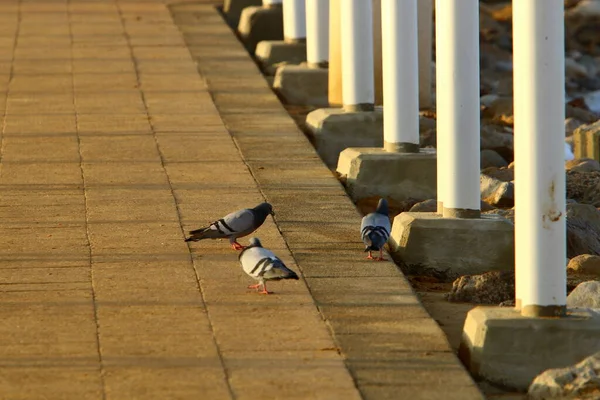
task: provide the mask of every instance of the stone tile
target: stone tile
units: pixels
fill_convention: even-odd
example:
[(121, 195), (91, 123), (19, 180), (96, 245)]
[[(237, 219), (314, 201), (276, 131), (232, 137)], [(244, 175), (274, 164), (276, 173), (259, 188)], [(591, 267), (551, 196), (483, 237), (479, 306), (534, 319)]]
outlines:
[(53, 163), (49, 162), (31, 162), (27, 163), (4, 163), (2, 167), (2, 184), (9, 184), (21, 185), (32, 184), (78, 184), (82, 183), (81, 170), (78, 162), (72, 162), (68, 163), (62, 162)]
[(152, 132), (148, 117), (144, 111), (136, 114), (79, 114), (77, 118), (78, 129), (81, 136), (96, 135), (104, 135), (111, 137), (121, 134), (151, 134)]
[(160, 162), (160, 156), (158, 151), (156, 142), (151, 135), (140, 136), (140, 135), (124, 135), (120, 136), (82, 136), (80, 140), (82, 158), (84, 163), (92, 163), (108, 161), (113, 162), (133, 162), (137, 161), (144, 162)]
[(16, 162), (60, 162), (67, 163), (69, 162), (78, 163), (80, 158), (77, 138), (74, 134), (69, 136), (63, 136), (47, 137), (42, 141), (37, 138), (25, 136), (21, 137), (9, 136), (4, 139), (3, 161), (11, 163)]
[(74, 115), (42, 115), (38, 114), (26, 115), (12, 115), (8, 114), (5, 119), (5, 128), (4, 132), (5, 136), (12, 135), (53, 136), (55, 135), (76, 134), (76, 121)]

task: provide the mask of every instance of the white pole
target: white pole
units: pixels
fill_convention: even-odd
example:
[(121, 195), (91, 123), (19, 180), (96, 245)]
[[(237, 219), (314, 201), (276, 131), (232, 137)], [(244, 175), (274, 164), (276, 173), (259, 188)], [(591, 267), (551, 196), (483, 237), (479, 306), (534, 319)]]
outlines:
[(329, 0), (306, 0), (306, 30), (307, 62), (310, 67), (327, 67), (329, 56)]
[(566, 222), (565, 218), (566, 206), (564, 160), (564, 120), (565, 116), (564, 95), (564, 11), (563, 0), (518, 0), (513, 3), (514, 72), (515, 158), (515, 210), (516, 304), (524, 316), (563, 316), (566, 310)]
[(479, 0), (436, 0), (436, 41), (437, 97), (438, 177), (438, 199), (443, 202), (443, 217), (474, 218), (480, 217), (480, 126), (479, 59)]
[(431, 108), (432, 104), (432, 47), (433, 25), (433, 0), (418, 0), (418, 54), (420, 70), (419, 71), (419, 107), (422, 109)]
[(305, 0), (283, 0), (283, 18), (284, 40), (287, 42), (296, 42), (305, 40), (306, 36), (306, 11)]
[(417, 0), (382, 0), (381, 6), (382, 24), (382, 57), (383, 79), (384, 123), (384, 150), (392, 152), (406, 152), (415, 153), (419, 151), (419, 128), (418, 43), (417, 10)]
[(340, 5), (341, 23), (342, 73), (342, 94), (344, 109), (348, 111), (372, 111), (374, 107), (374, 73), (372, 4), (371, 0), (342, 0)]
[(278, 5), (282, 4), (282, 0), (262, 0), (263, 6), (269, 7), (270, 6)]

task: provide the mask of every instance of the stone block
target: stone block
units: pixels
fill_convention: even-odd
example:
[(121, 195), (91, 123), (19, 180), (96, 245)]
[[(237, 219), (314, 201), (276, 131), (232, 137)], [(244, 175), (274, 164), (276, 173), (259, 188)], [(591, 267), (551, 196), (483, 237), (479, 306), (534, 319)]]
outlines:
[(508, 220), (494, 214), (486, 214), (476, 219), (444, 218), (436, 213), (404, 212), (395, 217), (389, 242), (390, 252), (395, 259), (400, 260), (410, 266), (419, 266), (441, 270), (449, 269), (453, 272), (462, 275), (483, 273), (492, 270), (509, 270), (514, 269), (514, 225)]
[(593, 159), (600, 162), (600, 121), (596, 122), (595, 124), (583, 125), (576, 129), (573, 135), (574, 155), (576, 159), (582, 159), (586, 158)]
[(337, 171), (346, 182), (346, 186), (354, 201), (364, 198), (374, 196), (385, 197), (400, 201), (412, 198), (424, 200), (436, 197), (437, 189), (436, 149), (421, 149), (419, 153), (400, 153), (388, 152), (381, 148), (347, 148), (340, 153)]
[(266, 40), (258, 43), (255, 52), (255, 56), (259, 64), (265, 73), (269, 75), (273, 75), (276, 69), (275, 65), (283, 62), (291, 64), (299, 64), (306, 61), (306, 42), (293, 42), (273, 40)]
[(273, 89), (281, 95), (285, 99), (286, 103), (294, 105), (309, 105), (321, 107), (328, 107), (328, 69), (324, 68), (311, 68), (304, 64), (300, 65), (284, 65), (277, 68), (273, 85)]
[(281, 4), (273, 6), (253, 6), (244, 8), (241, 13), (238, 28), (238, 32), (242, 41), (250, 53), (254, 54), (257, 44), (262, 41), (269, 40), (283, 40), (283, 17)]
[(566, 318), (539, 318), (523, 317), (516, 308), (502, 307), (476, 307), (468, 313), (464, 326), (459, 352), (459, 356), (469, 371), (478, 379), (484, 379), (494, 384), (525, 391), (537, 375), (548, 369), (566, 367), (577, 363), (588, 356), (600, 350), (600, 314), (588, 309), (569, 309)]
[(318, 153), (327, 166), (333, 170), (337, 167), (339, 155), (345, 149), (349, 147), (383, 147), (383, 109), (377, 106), (374, 111), (368, 111), (348, 112), (341, 108), (328, 108), (318, 109), (308, 114), (306, 120), (306, 127), (313, 136), (313, 142)]
[(223, 7), (223, 12), (229, 25), (235, 28), (238, 26), (241, 14), (244, 8), (252, 6), (262, 6), (262, 0), (224, 0)]

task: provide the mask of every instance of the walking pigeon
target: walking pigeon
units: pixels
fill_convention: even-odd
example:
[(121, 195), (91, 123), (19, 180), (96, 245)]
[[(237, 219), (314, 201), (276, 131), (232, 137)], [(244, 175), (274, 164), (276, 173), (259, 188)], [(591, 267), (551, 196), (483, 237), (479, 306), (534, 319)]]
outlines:
[[(361, 224), (361, 236), (366, 247), (364, 251), (369, 253), (367, 258), (379, 261), (384, 261), (383, 254), (383, 247), (388, 240), (390, 234), (391, 228), (389, 217), (388, 204), (386, 199), (383, 198), (379, 200), (376, 211), (363, 217)], [(380, 254), (378, 258), (373, 258), (372, 251), (379, 251)]]
[(247, 247), (240, 253), (238, 258), (243, 269), (247, 274), (259, 282), (259, 284), (247, 286), (251, 289), (258, 289), (262, 286), (261, 294), (268, 294), (272, 293), (267, 290), (266, 281), (275, 280), (290, 279), (299, 280), (298, 275), (293, 271), (287, 268), (283, 262), (271, 251), (262, 247), (261, 241), (257, 238), (253, 238), (249, 240), (251, 245)]
[(262, 203), (251, 209), (244, 209), (231, 213), (220, 219), (209, 224), (209, 226), (188, 232), (191, 236), (185, 239), (186, 242), (193, 241), (199, 241), (205, 239), (209, 239), (228, 238), (231, 245), (234, 250), (240, 250), (245, 248), (237, 242), (238, 238), (246, 236), (258, 229), (264, 222), (269, 214), (274, 215), (272, 207), (269, 203)]

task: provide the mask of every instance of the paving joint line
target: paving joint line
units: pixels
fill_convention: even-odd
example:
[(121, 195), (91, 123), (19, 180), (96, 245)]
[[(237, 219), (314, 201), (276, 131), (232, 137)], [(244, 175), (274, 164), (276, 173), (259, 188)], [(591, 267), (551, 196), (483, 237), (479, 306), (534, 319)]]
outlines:
[[(134, 66), (137, 86), (142, 100), (148, 121), (160, 160), (162, 168), (166, 177), (174, 206), (178, 219), (178, 224), (181, 232), (182, 240), (186, 237), (182, 219), (181, 212), (173, 187), (171, 180), (166, 168), (164, 157), (157, 138), (156, 131), (151, 119), (147, 103), (145, 94), (142, 88), (138, 61), (134, 53), (130, 36), (126, 28), (125, 19), (122, 10), (117, 0), (117, 7), (123, 31), (123, 35), (126, 41), (131, 57)], [(230, 380), (230, 374), (225, 363), (223, 355), (216, 338), (214, 327), (206, 302), (205, 294), (201, 284), (201, 280), (195, 265), (194, 260), (189, 243), (187, 243), (188, 251), (189, 261), (194, 273), (197, 288), (202, 300), (211, 332), (211, 336), (221, 365), (221, 369), (225, 376), (225, 382), (231, 398), (237, 399)], [(177, 25), (172, 21), (175, 26)]]
[(89, 205), (87, 195), (85, 174), (83, 166), (83, 156), (81, 146), (81, 139), (79, 133), (79, 124), (76, 95), (75, 82), (75, 73), (73, 53), (73, 47), (74, 41), (72, 27), (72, 17), (70, 9), (71, 0), (67, 0), (66, 6), (69, 32), (69, 36), (71, 44), (70, 49), (71, 55), (70, 59), (71, 63), (71, 77), (72, 99), (74, 111), (75, 125), (76, 134), (79, 158), (79, 162), (82, 184), (81, 190), (84, 198), (85, 220), (86, 244), (88, 249), (89, 265), (90, 286), (92, 297), (92, 301), (96, 334), (96, 343), (97, 347), (101, 387), (102, 387), (102, 399), (106, 400), (107, 396), (104, 361), (103, 359), (100, 335), (100, 326), (98, 312), (96, 289), (94, 284), (93, 255), (89, 227)]
[(2, 176), (5, 147), (5, 135), (7, 125), (8, 107), (8, 103), (10, 91), (10, 87), (14, 77), (14, 68), (16, 49), (18, 45), (18, 40), (20, 32), (22, 16), (21, 5), (23, 0), (18, 0), (17, 7), (17, 26), (15, 30), (15, 37), (13, 43), (11, 59), (11, 65), (9, 75), (9, 79), (7, 85), (5, 96), (5, 102), (3, 115), (2, 122), (2, 133), (0, 139), (0, 177)]

